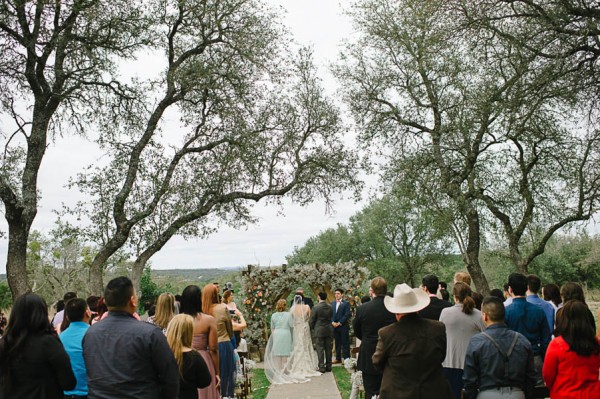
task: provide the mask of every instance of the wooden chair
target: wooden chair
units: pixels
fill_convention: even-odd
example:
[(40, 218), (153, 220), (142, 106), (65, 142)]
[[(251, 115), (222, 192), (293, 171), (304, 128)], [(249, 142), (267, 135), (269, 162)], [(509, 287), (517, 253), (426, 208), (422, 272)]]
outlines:
[(240, 359), (241, 366), (243, 378), (242, 383), (241, 381), (239, 392), (236, 392), (236, 397), (242, 399), (247, 399), (251, 391), (251, 380), (249, 377), (247, 369), (246, 370), (245, 360), (248, 359), (248, 352), (238, 352)]

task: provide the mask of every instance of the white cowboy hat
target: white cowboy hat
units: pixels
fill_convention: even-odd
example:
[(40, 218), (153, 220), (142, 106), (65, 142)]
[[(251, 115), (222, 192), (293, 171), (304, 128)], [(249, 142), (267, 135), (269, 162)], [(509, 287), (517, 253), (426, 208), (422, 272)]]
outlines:
[(428, 306), (430, 302), (429, 295), (420, 288), (413, 288), (404, 283), (395, 286), (393, 297), (386, 296), (384, 299), (384, 304), (388, 311), (395, 314), (403, 314), (417, 312)]

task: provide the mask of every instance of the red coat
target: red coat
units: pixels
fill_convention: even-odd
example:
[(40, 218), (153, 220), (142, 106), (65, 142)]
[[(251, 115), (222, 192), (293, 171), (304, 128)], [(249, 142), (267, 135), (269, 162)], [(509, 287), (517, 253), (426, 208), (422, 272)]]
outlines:
[(586, 357), (577, 355), (576, 353), (569, 350), (569, 346), (562, 337), (558, 337), (551, 341), (546, 353), (543, 368), (543, 378), (550, 391), (551, 399), (600, 399), (600, 354), (593, 355)]

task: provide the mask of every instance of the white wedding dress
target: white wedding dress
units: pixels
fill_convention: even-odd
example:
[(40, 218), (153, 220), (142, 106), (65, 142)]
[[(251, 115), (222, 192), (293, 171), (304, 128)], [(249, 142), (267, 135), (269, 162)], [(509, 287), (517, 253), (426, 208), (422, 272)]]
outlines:
[(292, 349), (290, 355), (282, 365), (282, 357), (275, 356), (275, 351), (273, 347), (273, 333), (269, 340), (265, 353), (265, 360), (264, 364), (266, 377), (273, 384), (297, 383), (309, 381), (308, 377), (318, 376), (322, 374), (317, 371), (318, 363), (316, 351), (313, 349), (309, 324), (309, 306), (302, 304), (302, 297), (296, 296), (292, 307), (290, 313), (292, 320)]

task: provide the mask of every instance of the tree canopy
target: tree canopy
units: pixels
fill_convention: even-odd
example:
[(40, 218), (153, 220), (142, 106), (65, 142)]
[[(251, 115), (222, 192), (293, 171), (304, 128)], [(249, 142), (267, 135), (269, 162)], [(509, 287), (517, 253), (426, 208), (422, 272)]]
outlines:
[(366, 0), (354, 2), (350, 12), (360, 36), (347, 44), (335, 71), (342, 84), (346, 101), (361, 132), (360, 141), (384, 157), (385, 178), (418, 180), (434, 207), (455, 209), (458, 226), (465, 226), (459, 233), (465, 264), (480, 292), (487, 293), (489, 288), (479, 260), (482, 240), (496, 234), (509, 249), (515, 269), (526, 272), (530, 263), (543, 252), (548, 239), (561, 228), (574, 222), (588, 220), (598, 208), (600, 150), (595, 110), (586, 99), (588, 88), (569, 56), (549, 55), (545, 49), (556, 45), (555, 37), (565, 32), (543, 30), (537, 25), (540, 20), (522, 21), (519, 13), (508, 13), (499, 20), (495, 13), (501, 9), (521, 7), (512, 3), (533, 4), (529, 2), (489, 1), (483, 6), (477, 2), (459, 1)]

